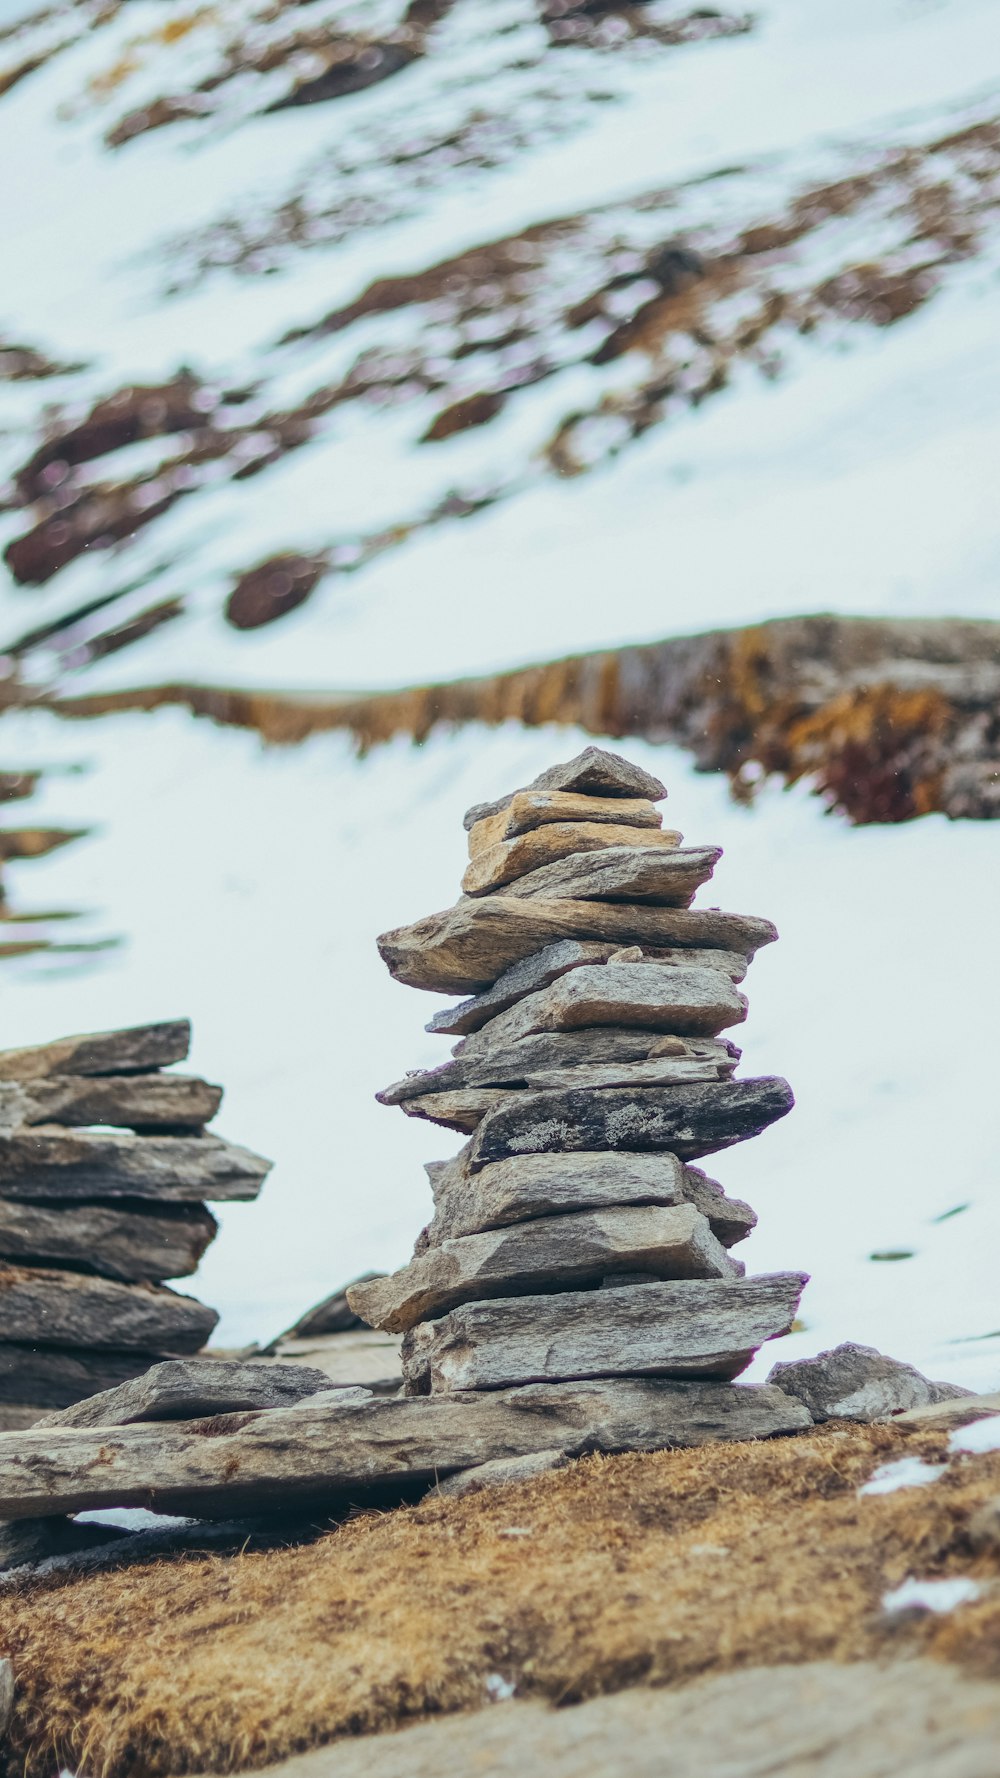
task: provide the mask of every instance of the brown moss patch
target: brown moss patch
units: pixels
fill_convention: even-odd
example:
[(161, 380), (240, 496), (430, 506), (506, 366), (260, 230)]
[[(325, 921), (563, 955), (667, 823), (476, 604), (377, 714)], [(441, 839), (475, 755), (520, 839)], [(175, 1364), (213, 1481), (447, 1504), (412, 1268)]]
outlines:
[[(340, 1736), (392, 1727), (412, 1717), (484, 1705), (487, 1675), (499, 1672), (522, 1695), (569, 1702), (639, 1682), (662, 1685), (743, 1666), (922, 1652), (1000, 1674), (1000, 1553), (969, 1538), (969, 1522), (1000, 1489), (1000, 1454), (956, 1459), (931, 1487), (859, 1498), (858, 1489), (876, 1465), (905, 1453), (944, 1458), (946, 1433), (888, 1425), (873, 1427), (830, 1426), (799, 1438), (658, 1454), (594, 1457), (504, 1492), (357, 1516), (305, 1547), (233, 1556), (189, 1556), (82, 1578), (27, 1582), (4, 1594), (0, 1648), (14, 1663), (18, 1701), (1, 1769), (8, 1778), (50, 1774), (60, 1763), (99, 1778), (231, 1770), (266, 1762)], [(947, 1617), (885, 1617), (881, 1597), (909, 1576), (972, 1575), (982, 1583), (982, 1598)]]

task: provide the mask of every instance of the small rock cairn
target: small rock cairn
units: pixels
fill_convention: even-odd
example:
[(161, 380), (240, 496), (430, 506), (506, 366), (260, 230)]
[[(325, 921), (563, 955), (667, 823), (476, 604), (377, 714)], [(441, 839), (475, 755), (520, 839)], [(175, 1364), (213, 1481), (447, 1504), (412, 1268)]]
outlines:
[(682, 835), (662, 827), (663, 784), (621, 757), (592, 747), (520, 790), (468, 811), (469, 863), (456, 907), (381, 938), (380, 951), (396, 979), (426, 990), (472, 995), (432, 1019), (427, 1030), (459, 1038), (450, 1061), (432, 1071), (411, 1073), (379, 1095), (381, 1101), (470, 1136), (455, 1159), (429, 1166), (436, 1208), (408, 1266), (391, 1276), (353, 1286), (350, 1306), (376, 1328), (403, 1333), (403, 1371), (408, 1395), (435, 1396), (592, 1379), (667, 1379), (703, 1387), (638, 1401), (635, 1442), (644, 1442), (651, 1413), (665, 1442), (699, 1436), (749, 1436), (788, 1428), (788, 1399), (774, 1389), (731, 1388), (762, 1343), (790, 1330), (806, 1278), (798, 1273), (750, 1277), (729, 1250), (753, 1228), (756, 1215), (691, 1163), (759, 1133), (792, 1108), (792, 1092), (781, 1078), (733, 1079), (741, 1051), (721, 1033), (745, 1019), (748, 1003), (738, 987), (757, 948), (777, 937), (768, 921), (689, 906), (721, 856), (718, 848), (682, 846)]
[(139, 1375), (157, 1359), (192, 1354), (201, 1350), (218, 1321), (217, 1313), (193, 1298), (164, 1288), (163, 1281), (192, 1274), (218, 1229), (204, 1199), (255, 1199), (271, 1163), (204, 1131), (220, 1105), (222, 1090), (199, 1079), (160, 1071), (188, 1055), (191, 1025), (178, 1021), (59, 1040), (39, 1047), (0, 1052), (0, 1430), (27, 1426), (49, 1409), (62, 1408)]

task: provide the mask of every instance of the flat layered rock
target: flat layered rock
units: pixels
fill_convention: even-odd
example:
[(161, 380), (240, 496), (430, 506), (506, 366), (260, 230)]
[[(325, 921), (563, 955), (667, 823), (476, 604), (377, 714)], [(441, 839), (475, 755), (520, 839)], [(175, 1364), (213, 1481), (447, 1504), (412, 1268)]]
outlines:
[(743, 981), (747, 970), (747, 958), (736, 952), (648, 947), (621, 947), (614, 944), (566, 940), (548, 947), (512, 967), (487, 991), (439, 1012), (424, 1028), (430, 1033), (463, 1036), (476, 1031), (529, 994), (544, 988), (571, 969), (611, 961), (641, 961), (661, 964), (666, 967), (718, 967), (735, 982)]
[(551, 791), (616, 798), (637, 798), (657, 802), (665, 799), (668, 791), (659, 780), (623, 757), (591, 745), (570, 761), (546, 769), (528, 786), (487, 803), (474, 804), (464, 816), (464, 825), (468, 831), (480, 820), (492, 816), (509, 807), (516, 797), (528, 791)]
[(23, 1263), (63, 1263), (118, 1280), (159, 1282), (192, 1274), (219, 1229), (215, 1219), (203, 1206), (152, 1207), (148, 1210), (97, 1203), (52, 1204), (0, 1199), (0, 1258)]
[(662, 907), (687, 908), (698, 889), (711, 878), (722, 848), (659, 848), (648, 845), (612, 846), (604, 850), (573, 855), (531, 871), (506, 884), (504, 894), (511, 898), (606, 900), (633, 903), (648, 902)]
[(674, 830), (642, 828), (588, 821), (584, 819), (551, 823), (479, 850), (472, 858), (462, 878), (462, 891), (470, 895), (485, 894), (571, 856), (583, 855), (610, 849), (675, 850), (681, 845), (682, 835)]
[(63, 1038), (44, 1045), (0, 1052), (0, 1080), (32, 1081), (55, 1075), (100, 1075), (149, 1072), (186, 1059), (190, 1047), (191, 1023), (185, 1019), (106, 1032), (85, 1034)]
[(160, 1352), (88, 1350), (73, 1345), (66, 1347), (0, 1344), (0, 1411), (9, 1404), (16, 1407), (31, 1403), (35, 1417), (51, 1409), (65, 1407), (81, 1399), (114, 1387), (143, 1372), (156, 1358), (169, 1356), (169, 1350)]
[(70, 1131), (54, 1126), (38, 1126), (28, 1131), (0, 1132), (0, 1194), (10, 1198), (48, 1199), (109, 1198), (123, 1197), (184, 1202), (203, 1200), (250, 1200), (257, 1196), (272, 1163), (249, 1151), (210, 1135), (179, 1137), (82, 1130)]
[(128, 1382), (45, 1416), (39, 1423), (46, 1426), (111, 1427), (136, 1423), (187, 1420), (248, 1410), (276, 1410), (331, 1388), (325, 1372), (305, 1365), (230, 1361), (205, 1359), (163, 1361)]
[(444, 1241), (415, 1256), (408, 1266), (386, 1278), (350, 1288), (350, 1304), (371, 1326), (399, 1333), (468, 1301), (565, 1289), (619, 1274), (640, 1272), (658, 1278), (716, 1278), (731, 1275), (734, 1265), (702, 1215), (688, 1203), (672, 1207), (621, 1208), (555, 1216)]
[(191, 1298), (156, 1285), (121, 1283), (104, 1278), (48, 1269), (0, 1265), (0, 1338), (2, 1342), (36, 1345), (137, 1349), (154, 1354), (163, 1351), (185, 1354), (197, 1351), (204, 1345), (220, 1318), (215, 1311)]
[(486, 1087), (475, 1087), (413, 1096), (401, 1101), (401, 1107), (406, 1115), (466, 1134), (474, 1132), (487, 1114), (505, 1104), (511, 1095), (509, 1090)]
[(624, 1380), (541, 1386), (467, 1397), (354, 1399), (308, 1398), (296, 1407), (175, 1426), (135, 1425), (119, 1429), (42, 1429), (7, 1435), (0, 1443), (0, 1517), (12, 1520), (69, 1512), (134, 1506), (213, 1520), (267, 1511), (288, 1512), (356, 1499), (364, 1488), (426, 1481), (487, 1462), (558, 1448), (575, 1451), (649, 1450), (696, 1445), (720, 1439), (750, 1439), (803, 1430), (812, 1424), (803, 1405), (776, 1389)]
[(790, 1330), (807, 1277), (796, 1272), (755, 1277), (634, 1284), (605, 1290), (467, 1303), (439, 1320), (416, 1327), (404, 1338), (403, 1357), (408, 1389), (418, 1393), (496, 1389), (536, 1381), (652, 1374), (680, 1377), (731, 1379), (744, 1370), (761, 1344)]
[(673, 1057), (669, 1055), (643, 1062), (598, 1064), (573, 1068), (532, 1071), (525, 1076), (527, 1088), (540, 1090), (564, 1088), (600, 1090), (612, 1087), (665, 1086), (686, 1083), (705, 1083), (731, 1077), (736, 1064), (730, 1057), (713, 1060), (694, 1057)]
[(524, 1086), (529, 1076), (547, 1070), (566, 1070), (642, 1062), (650, 1058), (698, 1061), (712, 1065), (722, 1076), (732, 1072), (740, 1058), (741, 1050), (728, 1039), (669, 1038), (669, 1047), (657, 1054), (663, 1038), (649, 1029), (602, 1026), (578, 1031), (539, 1033), (466, 1049), (461, 1043), (454, 1058), (433, 1070), (413, 1071), (375, 1096), (383, 1105), (398, 1105), (421, 1094), (452, 1091), (470, 1087)]
[(956, 1385), (931, 1381), (912, 1366), (866, 1346), (848, 1342), (810, 1358), (774, 1365), (767, 1382), (786, 1391), (804, 1403), (817, 1423), (833, 1418), (867, 1422), (883, 1420), (904, 1412), (950, 1400), (970, 1398), (973, 1392)]
[(562, 976), (538, 993), (529, 995), (462, 1042), (461, 1055), (467, 1057), (536, 1033), (618, 1025), (678, 1036), (716, 1036), (722, 1030), (746, 1019), (748, 1000), (723, 973), (710, 969), (665, 969), (637, 962), (585, 966)]
[(687, 1167), (675, 1156), (599, 1152), (517, 1156), (470, 1173), (455, 1162), (428, 1169), (435, 1198), (435, 1214), (426, 1232), (428, 1245), (437, 1245), (449, 1238), (567, 1213), (653, 1205), (672, 1206), (690, 1203), (707, 1219), (714, 1235), (727, 1248), (744, 1238), (757, 1222), (749, 1205), (726, 1197), (721, 1187), (696, 1168)]
[(300, 1363), (323, 1372), (329, 1386), (337, 1388), (363, 1387), (378, 1395), (396, 1395), (402, 1388), (401, 1337), (376, 1331), (355, 1319), (356, 1325), (341, 1333), (285, 1338), (276, 1346), (276, 1359), (281, 1362)]
[(475, 994), (490, 987), (505, 970), (548, 945), (564, 939), (612, 941), (617, 945), (715, 949), (749, 956), (778, 937), (774, 925), (765, 920), (723, 912), (576, 899), (526, 898), (497, 893), (491, 896), (465, 899), (451, 908), (380, 936), (379, 952), (394, 978), (409, 986), (443, 994)]
[(536, 1452), (520, 1458), (494, 1460), (451, 1475), (437, 1485), (436, 1492), (447, 1498), (460, 1498), (530, 1480), (541, 1474), (564, 1468), (572, 1460), (563, 1449)]
[(517, 1154), (583, 1150), (669, 1151), (691, 1161), (755, 1136), (790, 1111), (794, 1102), (790, 1087), (779, 1076), (662, 1088), (609, 1088), (597, 1093), (581, 1090), (517, 1093), (484, 1117), (475, 1134), (469, 1156), (471, 1171)]
[(144, 1075), (97, 1076), (51, 1076), (34, 1081), (0, 1084), (0, 1128), (51, 1124), (63, 1126), (117, 1125), (129, 1128), (201, 1128), (215, 1116), (222, 1099), (222, 1089), (196, 1078), (155, 1073)]
[(642, 798), (607, 797), (560, 791), (526, 790), (514, 794), (504, 809), (475, 823), (469, 830), (469, 857), (476, 858), (493, 846), (549, 824), (580, 823), (626, 826), (641, 829), (658, 829), (662, 827), (662, 815), (650, 800)]

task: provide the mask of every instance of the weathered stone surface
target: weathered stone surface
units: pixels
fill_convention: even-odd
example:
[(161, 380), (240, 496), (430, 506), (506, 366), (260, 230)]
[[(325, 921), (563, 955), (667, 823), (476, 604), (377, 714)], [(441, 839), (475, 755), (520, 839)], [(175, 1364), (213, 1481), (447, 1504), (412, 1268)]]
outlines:
[(476, 858), (493, 846), (546, 825), (572, 822), (634, 827), (640, 829), (658, 829), (662, 827), (662, 815), (649, 799), (599, 796), (566, 792), (525, 790), (514, 794), (504, 809), (475, 823), (469, 830), (469, 857)]
[(37, 1415), (54, 1408), (67, 1406), (82, 1398), (113, 1387), (141, 1373), (158, 1356), (168, 1356), (169, 1352), (149, 1353), (135, 1349), (126, 1351), (86, 1350), (77, 1347), (33, 1346), (0, 1343), (0, 1404), (9, 1404), (19, 1409), (26, 1404), (36, 1404), (32, 1411)]
[(611, 942), (605, 943), (565, 940), (547, 947), (509, 969), (484, 993), (438, 1013), (425, 1027), (428, 1032), (464, 1036), (479, 1029), (497, 1014), (506, 1010), (528, 995), (545, 987), (572, 968), (611, 961), (659, 963), (666, 967), (720, 968), (734, 982), (743, 981), (747, 971), (747, 959), (739, 953), (704, 949), (621, 947)]
[(721, 912), (590, 900), (525, 898), (498, 893), (487, 897), (465, 899), (453, 907), (381, 935), (377, 947), (392, 976), (406, 985), (439, 993), (477, 993), (491, 986), (503, 971), (547, 945), (565, 939), (612, 941), (617, 945), (720, 949), (748, 956), (777, 937), (776, 928), (767, 920)]
[(394, 1395), (402, 1389), (401, 1337), (380, 1332), (364, 1325), (358, 1320), (356, 1325), (341, 1333), (282, 1339), (276, 1349), (276, 1360), (285, 1363), (301, 1363), (322, 1371), (329, 1385), (338, 1388), (362, 1386), (378, 1395)]
[(610, 847), (593, 853), (575, 854), (539, 868), (504, 885), (504, 897), (579, 900), (606, 899), (629, 903), (650, 903), (664, 907), (687, 908), (698, 888), (710, 879), (721, 854), (721, 848), (662, 848), (635, 845)]
[(0, 1439), (0, 1517), (13, 1519), (129, 1505), (213, 1519), (249, 1512), (296, 1510), (354, 1498), (367, 1486), (424, 1481), (488, 1462), (555, 1448), (607, 1451), (646, 1450), (699, 1444), (721, 1438), (747, 1439), (807, 1428), (811, 1423), (803, 1404), (774, 1389), (630, 1380), (540, 1386), (464, 1397), (337, 1399), (311, 1397), (294, 1407), (173, 1426), (135, 1425), (118, 1429), (35, 1429)]
[(605, 1026), (645, 1027), (654, 1032), (683, 1036), (715, 1036), (723, 1029), (745, 1020), (748, 1001), (723, 972), (710, 969), (668, 969), (633, 962), (579, 967), (535, 994), (529, 995), (462, 1041), (461, 1055), (465, 1058), (546, 1030), (566, 1030)]
[(179, 1359), (158, 1363), (133, 1380), (47, 1415), (38, 1423), (47, 1426), (88, 1427), (110, 1427), (150, 1421), (168, 1422), (250, 1410), (275, 1410), (330, 1388), (330, 1381), (323, 1371), (302, 1365), (229, 1361), (208, 1358), (187, 1360)]
[(393, 1106), (426, 1093), (455, 1091), (462, 1088), (481, 1086), (525, 1086), (528, 1076), (544, 1070), (603, 1066), (657, 1059), (659, 1054), (709, 1063), (723, 1076), (733, 1071), (741, 1055), (739, 1048), (728, 1039), (662, 1037), (649, 1029), (607, 1026), (564, 1032), (545, 1032), (467, 1048), (460, 1042), (453, 1059), (432, 1070), (412, 1072), (377, 1095), (378, 1102)]
[(510, 806), (514, 799), (526, 791), (555, 791), (604, 797), (640, 798), (654, 802), (665, 800), (667, 791), (660, 781), (621, 756), (593, 746), (589, 746), (572, 760), (545, 770), (528, 786), (488, 803), (476, 804), (464, 816), (464, 825), (468, 831), (480, 820), (496, 814)]
[(708, 1221), (714, 1235), (727, 1247), (745, 1238), (757, 1221), (749, 1205), (727, 1198), (720, 1187), (697, 1168), (686, 1167), (676, 1156), (601, 1152), (518, 1156), (469, 1173), (460, 1161), (428, 1167), (435, 1198), (435, 1214), (426, 1232), (429, 1246), (446, 1239), (550, 1216), (631, 1206), (692, 1204)]
[(437, 1485), (436, 1492), (445, 1497), (459, 1498), (529, 1480), (538, 1475), (562, 1468), (571, 1460), (564, 1450), (549, 1450), (536, 1452), (520, 1458), (494, 1460), (447, 1477)]
[(793, 1098), (788, 1084), (777, 1076), (662, 1088), (608, 1088), (598, 1093), (576, 1090), (517, 1093), (485, 1117), (474, 1135), (469, 1161), (472, 1170), (516, 1154), (608, 1149), (641, 1152), (669, 1150), (684, 1159), (696, 1159), (757, 1135), (792, 1108)]
[(953, 1399), (970, 1397), (972, 1392), (952, 1384), (932, 1382), (913, 1367), (866, 1346), (846, 1342), (813, 1358), (775, 1364), (768, 1377), (768, 1383), (784, 1390), (803, 1402), (816, 1422), (837, 1418), (867, 1422), (885, 1419), (905, 1411)]
[(278, 1339), (284, 1341), (343, 1333), (363, 1325), (360, 1318), (351, 1308), (347, 1299), (347, 1291), (350, 1285), (365, 1283), (386, 1275), (380, 1272), (369, 1271), (351, 1280), (349, 1285), (342, 1286), (311, 1308), (290, 1328)]
[(639, 848), (645, 850), (674, 850), (680, 846), (682, 835), (674, 830), (657, 830), (579, 820), (549, 824), (492, 845), (473, 856), (463, 876), (461, 886), (465, 893), (473, 896), (489, 893), (540, 869), (572, 856), (590, 854), (608, 849)]
[(35, 1081), (0, 1084), (0, 1129), (43, 1124), (82, 1126), (96, 1124), (143, 1128), (163, 1127), (199, 1129), (213, 1118), (222, 1100), (222, 1089), (196, 1078), (156, 1073), (144, 1075), (100, 1076), (51, 1076)]
[(248, 1200), (257, 1196), (272, 1163), (244, 1149), (210, 1135), (186, 1137), (164, 1136), (147, 1137), (124, 1132), (70, 1131), (54, 1126), (38, 1126), (28, 1131), (0, 1133), (0, 1193), (10, 1199), (149, 1198), (185, 1202), (202, 1200)]
[(1000, 1415), (1000, 1392), (967, 1394), (953, 1399), (946, 1399), (909, 1410), (895, 1417), (895, 1425), (917, 1429), (932, 1428), (951, 1431), (962, 1427), (979, 1418)]
[(7, 1343), (130, 1349), (154, 1353), (166, 1350), (180, 1354), (195, 1352), (203, 1346), (219, 1319), (216, 1312), (192, 1298), (153, 1284), (126, 1284), (99, 1277), (47, 1269), (0, 1265), (0, 1341)]
[(99, 1203), (66, 1203), (59, 1205), (0, 1199), (0, 1258), (26, 1264), (60, 1262), (120, 1280), (159, 1282), (192, 1274), (219, 1227), (210, 1212), (202, 1206), (156, 1206), (145, 1210)]
[[(127, 1537), (129, 1533), (120, 1528), (84, 1522), (77, 1522), (63, 1515), (56, 1515), (0, 1524), (0, 1573), (53, 1558), (90, 1549)], [(0, 1661), (0, 1736), (3, 1730), (3, 1667), (9, 1664)]]
[(510, 1096), (510, 1090), (485, 1087), (477, 1087), (414, 1096), (401, 1101), (401, 1107), (406, 1115), (435, 1123), (443, 1127), (469, 1134), (476, 1130), (485, 1115), (505, 1103)]
[(12, 1663), (4, 1657), (0, 1662), (0, 1737), (5, 1736), (13, 1710), (15, 1691)]
[(526, 1074), (525, 1081), (527, 1088), (539, 1090), (565, 1088), (600, 1090), (610, 1087), (666, 1086), (683, 1083), (701, 1083), (730, 1078), (736, 1065), (731, 1058), (712, 1060), (694, 1057), (667, 1056), (643, 1062), (598, 1064), (574, 1068), (542, 1070)]
[(753, 1277), (635, 1284), (601, 1290), (467, 1303), (437, 1321), (416, 1326), (403, 1342), (404, 1376), (412, 1393), (488, 1390), (532, 1382), (648, 1374), (682, 1377), (731, 1379), (743, 1371), (760, 1345), (790, 1329), (806, 1278), (802, 1273), (785, 1273)]
[(734, 1263), (712, 1233), (706, 1219), (687, 1202), (673, 1207), (647, 1206), (558, 1215), (443, 1241), (416, 1255), (409, 1265), (386, 1278), (350, 1288), (349, 1303), (372, 1326), (400, 1333), (466, 1302), (570, 1288), (624, 1273), (641, 1273), (654, 1278), (717, 1278), (731, 1275)]
[(101, 1033), (83, 1034), (28, 1048), (0, 1052), (0, 1080), (37, 1080), (53, 1075), (99, 1075), (148, 1072), (184, 1060), (190, 1047), (190, 1021), (180, 1020)]

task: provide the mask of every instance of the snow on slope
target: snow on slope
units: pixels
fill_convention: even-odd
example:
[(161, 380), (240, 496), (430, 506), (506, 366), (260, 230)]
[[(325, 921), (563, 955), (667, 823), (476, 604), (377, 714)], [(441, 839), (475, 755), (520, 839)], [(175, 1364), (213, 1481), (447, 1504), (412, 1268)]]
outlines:
[[(449, 1044), (422, 1031), (439, 1000), (393, 984), (375, 950), (376, 933), (452, 903), (464, 862), (464, 807), (523, 782), (585, 740), (569, 731), (469, 731), (415, 748), (394, 744), (356, 762), (341, 737), (317, 737), (296, 750), (263, 751), (247, 733), (217, 731), (174, 710), (71, 727), (39, 713), (8, 718), (5, 735), (20, 764), (88, 759), (90, 775), (54, 778), (42, 794), (40, 817), (82, 825), (99, 809), (101, 832), (52, 859), (31, 863), (30, 891), (93, 906), (95, 923), (128, 934), (128, 945), (75, 979), (39, 958), (5, 966), (0, 1043), (28, 1043), (65, 1031), (188, 1014), (194, 1019), (193, 1068), (226, 1085), (220, 1130), (277, 1161), (258, 1204), (223, 1208), (222, 1232), (194, 1288), (224, 1311), (221, 1340), (265, 1339), (346, 1278), (364, 1269), (402, 1264), (431, 1206), (421, 1163), (454, 1152), (462, 1139), (374, 1104), (374, 1093), (406, 1069), (446, 1059)], [(901, 827), (845, 829), (804, 792), (767, 792), (753, 813), (734, 807), (721, 780), (697, 776), (680, 754), (634, 742), (627, 751), (670, 783), (669, 816), (692, 842), (720, 841), (726, 853), (704, 902), (774, 917), (782, 938), (752, 965), (741, 1074), (784, 1073), (798, 1096), (794, 1112), (764, 1136), (706, 1162), (729, 1190), (756, 1205), (761, 1225), (741, 1251), (753, 1271), (790, 1267), (810, 1271), (802, 1332), (780, 1343), (781, 1357), (804, 1355), (847, 1337), (877, 1345), (938, 1375), (986, 1389), (1000, 1385), (994, 1254), (1000, 1233), (994, 1047), (1000, 964), (992, 939), (1000, 834), (995, 825), (927, 819)], [(761, 1376), (780, 1352), (774, 1345), (754, 1365)]]
[[(55, 374), (0, 384), (0, 470), (17, 478), (0, 526), (9, 566), (0, 593), (0, 648), (49, 629), (19, 652), (32, 678), (96, 688), (179, 677), (263, 685), (358, 686), (443, 677), (568, 651), (805, 609), (994, 613), (1000, 534), (989, 474), (999, 446), (1000, 42), (992, 0), (767, 0), (754, 14), (684, 15), (677, 6), (420, 0), (415, 5), (235, 0), (199, 11), (186, 0), (110, 1), (48, 13), (0, 43), (9, 64), (43, 60), (0, 97), (0, 152), (24, 171), (7, 197), (0, 337), (45, 352)], [(405, 65), (361, 91), (292, 105), (333, 57), (333, 68)], [(289, 554), (307, 559), (243, 593), (242, 631), (225, 618), (227, 599), (257, 565)], [(81, 443), (87, 412), (117, 395), (134, 422)], [(163, 418), (181, 382), (183, 422)], [(565, 14), (580, 34), (557, 43)]]

